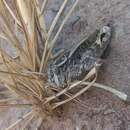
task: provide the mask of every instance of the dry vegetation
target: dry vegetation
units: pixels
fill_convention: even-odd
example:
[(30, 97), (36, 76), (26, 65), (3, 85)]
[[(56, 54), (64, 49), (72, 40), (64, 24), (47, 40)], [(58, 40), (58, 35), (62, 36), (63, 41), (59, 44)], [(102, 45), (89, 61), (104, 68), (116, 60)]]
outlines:
[[(43, 1), (42, 7), (39, 6), (39, 0), (15, 0), (14, 4), (16, 12), (15, 14), (8, 5), (5, 0), (0, 0), (0, 23), (1, 32), (0, 37), (6, 41), (15, 49), (17, 55), (13, 56), (9, 55), (7, 51), (0, 47), (0, 80), (3, 84), (5, 88), (3, 91), (4, 95), (8, 95), (8, 98), (0, 100), (0, 108), (19, 107), (29, 107), (33, 110), (23, 117), (23, 119), (27, 119), (27, 124), (22, 128), (24, 129), (29, 122), (37, 115), (42, 119), (46, 118), (52, 114), (53, 114), (55, 109), (64, 104), (72, 100), (78, 103), (84, 107), (86, 106), (80, 101), (77, 97), (86, 91), (92, 86), (98, 87), (104, 89), (113, 93), (122, 99), (127, 101), (127, 95), (109, 87), (96, 83), (97, 75), (97, 71), (96, 67), (91, 70), (84, 78), (82, 81), (78, 81), (73, 83), (66, 88), (62, 89), (56, 87), (52, 85), (48, 82), (46, 71), (49, 60), (53, 58), (51, 53), (54, 46), (63, 27), (71, 14), (78, 3), (78, 0), (74, 2), (69, 12), (67, 13), (54, 37), (51, 39), (52, 34), (55, 27), (59, 18), (64, 10), (68, 1), (69, 0), (64, 0), (64, 1), (56, 15), (51, 25), (48, 30), (47, 30), (44, 18), (44, 12), (47, 0)], [(8, 130), (14, 129), (22, 120), (18, 120), (7, 129)], [(72, 90), (79, 86), (83, 85), (82, 89), (78, 90), (78, 92), (72, 94), (69, 90)], [(18, 99), (24, 100), (24, 104), (16, 103), (11, 102)], [(22, 32), (22, 40), (19, 39), (18, 32)], [(59, 100), (61, 99), (57, 98), (61, 96), (64, 95), (64, 100)], [(89, 82), (87, 82), (91, 80), (87, 80), (92, 77), (94, 78)]]

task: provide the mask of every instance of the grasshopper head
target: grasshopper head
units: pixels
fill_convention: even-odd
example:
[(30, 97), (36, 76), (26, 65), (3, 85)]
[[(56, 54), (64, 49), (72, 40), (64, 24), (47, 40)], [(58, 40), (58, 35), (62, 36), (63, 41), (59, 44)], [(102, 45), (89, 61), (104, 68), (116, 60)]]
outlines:
[(106, 43), (107, 45), (110, 41), (112, 32), (112, 28), (111, 27), (106, 25), (107, 26), (103, 26), (99, 31), (98, 38), (97, 36), (96, 44), (100, 46), (102, 49), (105, 45), (106, 47)]

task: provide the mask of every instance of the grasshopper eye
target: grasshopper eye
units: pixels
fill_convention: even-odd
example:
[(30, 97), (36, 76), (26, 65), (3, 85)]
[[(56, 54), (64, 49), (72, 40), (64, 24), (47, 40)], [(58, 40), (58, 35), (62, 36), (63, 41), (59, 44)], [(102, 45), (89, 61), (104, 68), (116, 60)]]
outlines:
[(106, 35), (106, 33), (102, 33), (100, 37), (101, 41), (102, 42), (103, 42)]
[(106, 44), (109, 39), (111, 35), (111, 28), (109, 26), (105, 26), (102, 28), (101, 29), (99, 33), (98, 37), (96, 41), (97, 45), (101, 45), (99, 46), (102, 47), (105, 45), (105, 42)]
[(107, 42), (110, 38), (111, 34), (111, 28), (107, 26), (104, 26), (101, 31), (100, 38), (101, 43), (103, 44)]

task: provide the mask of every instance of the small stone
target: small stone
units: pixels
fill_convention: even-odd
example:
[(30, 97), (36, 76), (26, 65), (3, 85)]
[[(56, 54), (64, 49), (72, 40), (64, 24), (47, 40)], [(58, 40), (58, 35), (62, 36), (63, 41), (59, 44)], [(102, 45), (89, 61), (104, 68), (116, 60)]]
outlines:
[(109, 109), (105, 111), (104, 114), (105, 115), (111, 114), (116, 112), (114, 111), (116, 110), (111, 109)]

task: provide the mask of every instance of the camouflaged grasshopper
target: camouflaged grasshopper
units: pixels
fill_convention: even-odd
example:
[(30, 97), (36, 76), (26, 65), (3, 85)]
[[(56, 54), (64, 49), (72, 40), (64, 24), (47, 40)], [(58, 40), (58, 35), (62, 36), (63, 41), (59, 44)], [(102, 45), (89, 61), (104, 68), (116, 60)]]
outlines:
[(67, 85), (68, 83), (79, 80), (82, 80), (87, 73), (95, 66), (100, 66), (101, 64), (101, 58), (103, 55), (106, 49), (110, 43), (112, 34), (112, 29), (110, 26), (106, 25), (107, 26), (103, 26), (101, 29), (97, 30), (87, 38), (83, 39), (77, 46), (70, 51), (67, 51), (65, 52), (60, 56), (54, 60), (50, 62), (48, 70), (48, 75), (49, 81), (57, 86), (63, 87)]

